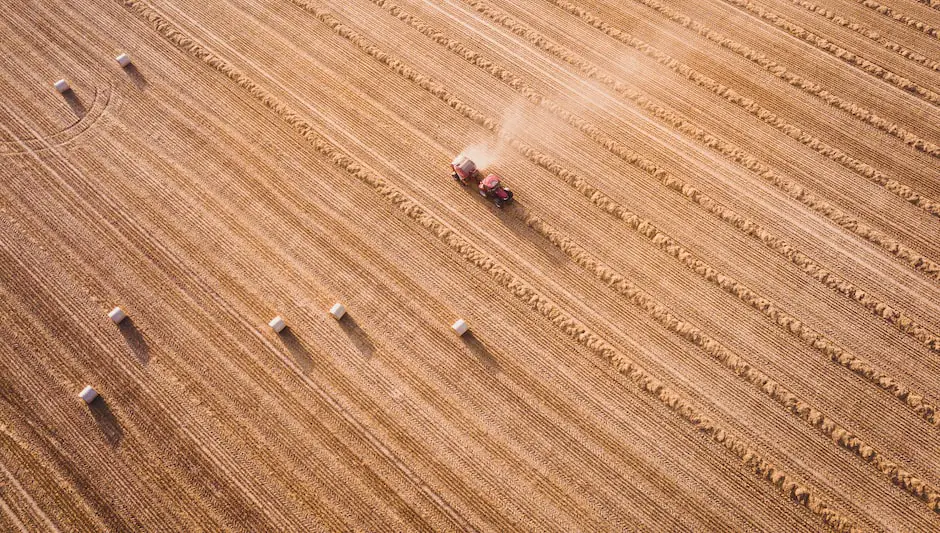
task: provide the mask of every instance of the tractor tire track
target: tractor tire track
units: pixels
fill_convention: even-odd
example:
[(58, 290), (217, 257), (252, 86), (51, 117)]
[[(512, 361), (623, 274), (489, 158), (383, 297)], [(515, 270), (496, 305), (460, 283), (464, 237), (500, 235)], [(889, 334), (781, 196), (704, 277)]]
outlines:
[[(58, 518), (66, 530), (76, 529), (76, 520), (87, 523), (88, 514), (101, 516), (95, 530), (140, 527), (142, 518), (151, 524), (162, 524), (176, 529), (193, 528), (197, 524), (219, 528), (224, 526), (206, 508), (179, 504), (180, 500), (158, 492), (147, 496), (146, 504), (137, 509), (116, 509), (102, 486), (133, 494), (143, 493), (145, 486), (173, 486), (180, 471), (166, 471), (158, 465), (151, 464), (153, 448), (136, 441), (128, 447), (125, 436), (118, 445), (119, 455), (89, 452), (102, 445), (107, 436), (87, 432), (87, 414), (74, 418), (75, 408), (58, 418), (46, 410), (48, 406), (55, 406), (66, 393), (71, 402), (75, 402), (74, 390), (62, 391), (62, 384), (55, 388), (59, 399), (40, 396), (26, 400), (10, 385), (0, 399), (0, 413), (7, 406), (5, 417), (34, 444), (29, 446), (7, 433), (37, 481), (47, 471), (43, 464), (53, 464), (57, 473), (69, 480), (70, 485), (77, 488), (82, 502), (85, 506), (85, 513), (78, 513), (66, 486), (43, 479), (39, 487), (46, 498), (53, 499)], [(29, 391), (43, 391), (43, 383), (69, 384), (82, 383), (87, 373), (81, 370), (73, 371), (61, 355), (82, 347), (81, 334), (71, 337), (64, 336), (72, 332), (41, 322), (35, 313), (48, 306), (32, 307), (23, 302), (21, 296), (4, 292), (9, 301), (18, 303), (18, 314), (11, 325), (21, 336), (25, 332), (38, 338), (42, 354), (36, 354), (48, 366), (14, 369), (8, 369), (8, 380)], [(127, 466), (130, 462), (145, 466), (142, 476), (135, 476), (129, 484)], [(35, 426), (37, 420), (55, 421), (56, 432), (44, 432)], [(86, 473), (93, 462), (104, 463), (103, 476), (99, 470), (98, 479)], [(28, 274), (21, 270), (10, 274), (10, 280)], [(184, 487), (183, 498), (195, 497), (194, 493)], [(40, 448), (42, 460), (31, 456), (37, 452), (28, 448)], [(142, 409), (150, 416), (155, 414), (149, 409)], [(65, 343), (50, 339), (70, 339)], [(159, 515), (151, 514), (158, 509)]]
[[(29, 531), (43, 530), (52, 531), (60, 531), (64, 526), (66, 530), (79, 531), (102, 531), (106, 529), (105, 522), (95, 515), (93, 511), (72, 495), (58, 480), (50, 475), (49, 463), (55, 461), (35, 452), (17, 435), (12, 432), (13, 427), (0, 428), (0, 447), (7, 465), (18, 464), (31, 475), (31, 490), (38, 489), (48, 494), (54, 494), (58, 497), (57, 508), (48, 510), (55, 515), (48, 518), (52, 525), (42, 525), (37, 521), (26, 520), (30, 523)], [(15, 408), (6, 398), (0, 398), (0, 412), (8, 425), (18, 418)], [(22, 431), (34, 435), (35, 429), (26, 424), (27, 428), (17, 425)], [(35, 499), (27, 491), (22, 495), (35, 503)]]
[[(345, 445), (341, 444), (331, 432), (322, 430), (319, 418), (304, 410), (304, 414), (298, 415), (298, 408), (293, 402), (285, 406), (286, 411), (294, 416), (294, 421), (278, 420), (277, 426), (293, 428), (287, 435), (299, 435), (314, 431), (318, 434), (320, 446), (338, 454), (344, 464), (357, 464), (361, 460), (352, 454)], [(246, 387), (242, 381), (233, 382), (230, 376), (248, 376), (255, 380), (263, 390), (258, 396), (270, 395), (275, 397), (281, 389), (258, 373), (256, 367), (238, 365), (230, 373), (201, 376), (207, 371), (199, 367), (181, 370), (182, 378), (188, 382), (198, 382), (201, 378), (210, 380), (213, 386), (221, 389), (224, 383), (226, 390), (242, 390)], [(213, 413), (218, 413), (227, 420), (237, 420), (241, 418), (240, 413), (251, 400), (240, 401), (233, 404), (229, 395), (203, 393), (200, 397), (201, 404), (208, 403)], [(290, 457), (299, 462), (297, 450), (305, 450), (305, 442), (262, 442), (250, 448), (256, 450), (279, 449), (278, 456)], [(245, 351), (254, 349), (231, 337), (219, 324), (212, 339), (206, 338), (202, 344), (224, 343), (230, 346), (236, 346)], [(385, 503), (396, 508), (407, 516), (407, 508), (396, 504), (397, 495), (393, 491), (386, 489), (385, 493), (379, 492), (380, 496)], [(332, 522), (326, 521), (330, 529), (342, 529), (348, 527), (345, 522), (334, 516)], [(375, 480), (379, 479), (376, 475), (367, 470), (356, 474), (362, 478)], [(411, 516), (411, 523), (418, 524), (424, 523), (416, 516)], [(344, 488), (338, 484), (334, 489), (337, 494), (342, 494)], [(247, 434), (252, 433), (249, 426), (238, 428)], [(293, 491), (304, 491), (302, 486), (291, 486)], [(237, 359), (227, 366), (237, 365)], [(268, 414), (269, 419), (280, 416)], [(183, 319), (191, 320), (195, 317), (187, 316)], [(293, 471), (295, 477), (300, 473)], [(263, 460), (270, 465), (270, 460)], [(309, 502), (313, 505), (317, 502)]]
[[(303, 227), (302, 224), (300, 227), (299, 225), (298, 231), (301, 231)], [(360, 247), (358, 246), (354, 246), (354, 248), (359, 249)], [(238, 53), (233, 50), (232, 52), (237, 54)], [(247, 59), (243, 58), (241, 59), (248, 61)], [(301, 97), (294, 95), (298, 98), (300, 98)], [(444, 148), (440, 147), (438, 148), (442, 149)], [(421, 292), (417, 292), (418, 294)], [(298, 208), (300, 209), (299, 205)], [(332, 125), (332, 123), (329, 124)], [(338, 125), (337, 127), (339, 127)], [(429, 142), (431, 142), (430, 140)], [(250, 64), (250, 61), (249, 62)]]
[[(233, 403), (231, 396), (220, 393), (204, 393), (200, 398), (200, 405), (207, 404), (213, 412), (231, 421), (239, 421), (246, 406), (252, 401), (247, 399)], [(233, 382), (230, 376), (252, 376), (260, 386), (265, 387), (264, 393), (274, 396), (280, 389), (264, 381), (253, 368), (242, 365), (229, 374), (214, 373), (211, 378), (214, 387), (220, 388), (224, 384), (230, 390), (244, 390), (245, 386), (244, 382)], [(304, 443), (296, 442), (268, 442), (262, 441), (253, 445), (249, 442), (248, 448), (254, 450), (265, 450), (283, 448), (278, 455), (296, 460), (298, 456), (296, 450), (304, 449)], [(301, 426), (296, 422), (278, 421), (279, 426), (294, 428), (288, 435), (298, 435), (315, 430), (319, 433), (324, 433), (315, 417), (308, 416)], [(228, 335), (221, 325), (217, 325), (214, 338), (203, 338), (201, 345), (220, 347), (216, 343), (226, 343), (230, 346), (236, 346), (244, 350), (250, 349)], [(345, 464), (355, 464), (359, 462), (358, 457), (352, 457), (344, 445), (336, 446), (336, 439), (327, 431), (327, 437), (320, 441), (321, 446), (334, 451), (343, 458)], [(210, 379), (207, 370), (197, 366), (196, 368), (180, 369), (180, 375), (188, 382), (196, 383), (201, 379)], [(334, 516), (325, 518), (330, 529), (339, 529), (347, 527), (343, 521)], [(241, 426), (242, 436), (258, 439), (257, 433), (251, 431), (250, 426)], [(394, 493), (388, 491), (382, 497), (387, 504), (392, 505), (396, 502)], [(276, 470), (276, 466), (268, 456), (259, 461)], [(303, 492), (303, 487), (289, 485), (290, 490)], [(191, 320), (195, 319), (190, 312), (183, 320)], [(287, 411), (296, 415), (297, 409), (292, 409), (290, 404)], [(312, 508), (320, 508), (315, 502), (308, 502)], [(343, 493), (343, 487), (335, 486), (339, 494)], [(369, 475), (364, 472), (359, 474), (368, 480)], [(420, 524), (421, 520), (415, 520), (411, 523)], [(268, 415), (269, 420), (277, 416)], [(233, 436), (229, 435), (229, 443)], [(296, 477), (298, 471), (293, 471)]]
[[(166, 413), (191, 441), (196, 449), (213, 464), (240, 489), (243, 495), (255, 505), (246, 507), (255, 508), (273, 522), (274, 520), (260, 503), (257, 497), (246, 487), (247, 480), (238, 474), (242, 469), (235, 464), (234, 460), (216, 446), (207, 446), (206, 443), (216, 441), (196, 427), (180, 422), (187, 417), (174, 401), (157, 401), (158, 393), (139, 377), (134, 377), (135, 383), (140, 390), (156, 402), (166, 406)], [(50, 294), (53, 300), (71, 317), (75, 323), (81, 323), (80, 319), (74, 316), (58, 294)], [(17, 258), (17, 262), (26, 273), (38, 281), (43, 280), (42, 276)], [(51, 176), (58, 176), (57, 172), (51, 169), (48, 163), (40, 159), (38, 155), (30, 151), (36, 161), (49, 170)], [(115, 360), (127, 375), (132, 376), (138, 375), (126, 364)], [(20, 121), (4, 104), (0, 103), (4, 112), (15, 120)], [(106, 351), (100, 341), (95, 340), (98, 350)], [(39, 283), (38, 286), (56, 286), (49, 280), (45, 280), (51, 282), (46, 284)], [(57, 154), (56, 148), (49, 146), (49, 153)], [(83, 210), (77, 205), (76, 214)], [(276, 507), (271, 509), (280, 514)], [(9, 135), (13, 133), (4, 128)], [(37, 301), (45, 301), (43, 297)], [(14, 259), (18, 257), (11, 255)], [(91, 334), (87, 336), (94, 338)]]
[[(250, 197), (256, 197), (259, 193), (263, 197), (270, 199), (272, 204), (279, 203), (274, 198), (264, 192), (253, 190)], [(404, 431), (398, 429), (395, 434), (401, 439), (407, 441), (413, 438), (405, 435)], [(486, 510), (485, 516), (495, 517), (500, 515), (497, 510), (492, 508)], [(451, 477), (448, 481), (453, 486), (460, 486), (460, 479)], [(358, 391), (352, 391), (346, 395), (352, 399), (361, 395)], [(413, 456), (421, 457), (426, 455), (419, 451), (415, 451)], [(501, 528), (508, 528), (513, 526), (507, 523), (498, 525)], [(264, 277), (264, 272), (254, 272), (260, 279)], [(470, 492), (465, 492), (465, 496), (469, 499), (473, 499)], [(305, 231), (303, 224), (298, 224), (297, 229)], [(437, 469), (442, 471), (445, 470), (443, 466), (437, 464)], [(341, 378), (333, 378), (333, 381), (337, 381), (342, 382)], [(366, 410), (369, 411), (375, 411), (374, 407)], [(299, 212), (303, 212), (304, 208), (299, 208)], [(249, 305), (249, 309), (258, 307)], [(488, 445), (485, 441), (483, 444)], [(147, 176), (147, 173), (142, 174)], [(493, 452), (497, 454), (500, 452)]]
[[(380, 454), (388, 456), (389, 450), (384, 450), (384, 446), (368, 433), (364, 437), (367, 442), (371, 442), (373, 446), (379, 445), (378, 446), (377, 450)], [(408, 467), (396, 459), (392, 462), (399, 468), (404, 468), (403, 474), (409, 475), (413, 481), (414, 479), (413, 472), (409, 474)], [(437, 500), (439, 505), (445, 505), (444, 513), (448, 515), (447, 506), (438, 496), (432, 494), (431, 499), (433, 501)], [(235, 317), (245, 325), (254, 333), (257, 335), (257, 332), (241, 317)], [(311, 382), (305, 376), (301, 376), (305, 381), (319, 393), (321, 392), (315, 384)], [(356, 420), (351, 421), (353, 428), (357, 428), (360, 432), (365, 431), (365, 428), (360, 425), (362, 424), (357, 425)], [(428, 486), (424, 486), (422, 482), (419, 486), (421, 490), (426, 492), (430, 490)], [(158, 248), (161, 248), (154, 239), (151, 238), (148, 240)], [(348, 413), (342, 412), (338, 413), (349, 421)], [(273, 350), (273, 347), (267, 341), (262, 338), (262, 340), (267, 346)], [(331, 405), (334, 407), (341, 407), (334, 401)], [(278, 354), (281, 359), (287, 361), (283, 354)], [(464, 529), (473, 529), (468, 525), (464, 524)], [(196, 277), (195, 280), (199, 284), (203, 283)], [(218, 300), (217, 295), (211, 295), (212, 298)], [(457, 521), (458, 525), (463, 520), (458, 518)], [(154, 255), (150, 252), (144, 252), (151, 256)], [(332, 401), (332, 398), (327, 397), (326, 399)], [(129, 218), (127, 222), (132, 223), (132, 222)], [(174, 258), (170, 256), (170, 260), (174, 260)], [(168, 253), (164, 249), (164, 254)], [(448, 512), (453, 513), (452, 509)], [(176, 263), (180, 263), (177, 259)], [(96, 190), (95, 188), (90, 190)], [(100, 195), (100, 192), (96, 193)], [(299, 370), (295, 368), (299, 372)]]
[[(295, 97), (300, 98), (299, 96), (294, 95)], [(232, 53), (238, 53), (236, 52), (232, 51), (234, 52)], [(340, 126), (336, 126), (337, 128)], [(244, 59), (244, 58), (243, 57), (243, 59)], [(257, 67), (256, 66), (256, 68), (257, 68)], [(273, 80), (272, 79), (272, 81), (273, 81)], [(331, 125), (332, 125), (332, 124), (331, 123)]]
[[(174, 413), (167, 412), (174, 421), (172, 427), (187, 435), (193, 442), (192, 450), (198, 450), (202, 452), (194, 455), (206, 455), (213, 452), (211, 445), (216, 439), (207, 435), (203, 429), (197, 429), (197, 433), (203, 433), (202, 437), (197, 437), (193, 431), (188, 428), (199, 427), (191, 424), (183, 424)], [(58, 291), (54, 292), (55, 283), (50, 283), (43, 295), (54, 303), (49, 305), (53, 310), (69, 316), (70, 312), (65, 303), (61, 301)], [(105, 502), (100, 499), (93, 487), (94, 483), (90, 480), (80, 476), (79, 481), (75, 486), (87, 488), (88, 497), (96, 504), (96, 511), (100, 512), (109, 508)], [(134, 380), (136, 386), (146, 394), (148, 387), (139, 372), (132, 371), (128, 365), (116, 359), (117, 367), (125, 369), (121, 372), (125, 379)], [(219, 476), (233, 478), (236, 467), (234, 460), (229, 468), (217, 457), (206, 457), (218, 471), (211, 475), (210, 479)], [(34, 282), (47, 281), (34, 270), (29, 268), (21, 261), (17, 261), (20, 271)], [(75, 473), (83, 470), (75, 467), (64, 452), (55, 447), (57, 452), (65, 461), (60, 471)], [(104, 368), (97, 368), (98, 376), (110, 382), (122, 382), (122, 376), (113, 372), (109, 372)], [(125, 522), (125, 518), (112, 512), (113, 517), (109, 526), (124, 530), (130, 529), (130, 524)], [(69, 339), (70, 348), (74, 350), (87, 350), (88, 346), (82, 346), (77, 344), (80, 337), (75, 335), (69, 336), (61, 335), (58, 339)], [(86, 328), (82, 328), (85, 338), (90, 339), (97, 345), (97, 351), (106, 352), (104, 345), (87, 332)], [(159, 402), (154, 400), (153, 403), (167, 406), (177, 403), (172, 401)], [(77, 317), (70, 316), (70, 324), (81, 324)], [(175, 430), (165, 426), (166, 435), (175, 435)], [(209, 476), (213, 471), (203, 468), (202, 473)], [(154, 413), (152, 420), (158, 420), (161, 418)], [(156, 518), (151, 518), (151, 523), (160, 523)], [(236, 486), (241, 482), (237, 478), (233, 481)], [(245, 508), (253, 507), (244, 502)], [(114, 479), (120, 480), (120, 476), (113, 476)], [(5, 271), (5, 275), (13, 275)], [(25, 285), (33, 285), (32, 282)], [(142, 407), (138, 403), (138, 408)], [(43, 307), (47, 307), (44, 303)]]
[(885, 475), (896, 485), (926, 503), (931, 510), (940, 514), (940, 491), (929, 483), (920, 479), (864, 442), (861, 438), (800, 398), (783, 386), (695, 326), (678, 317), (639, 287), (593, 256), (580, 246), (536, 215), (525, 213), (525, 219), (527, 224), (567, 254), (573, 261), (605, 283), (613, 290), (641, 309), (667, 329), (693, 344), (741, 378), (760, 390), (796, 416), (819, 431), (839, 446), (853, 453)]
[[(18, 494), (28, 503), (30, 508), (39, 519), (47, 530), (57, 532), (61, 530), (54, 524), (19, 482), (13, 474), (6, 467), (1, 461), (0, 463), (0, 473), (2, 473), (0, 480), (6, 479), (12, 484)], [(0, 497), (0, 502), (2, 502), (4, 510), (18, 522), (21, 529), (25, 530), (25, 526), (19, 520), (10, 510), (6, 504)]]
[[(125, 529), (131, 525), (124, 520), (131, 520), (139, 526), (141, 518), (158, 509), (163, 512), (159, 517), (151, 515), (151, 523), (160, 523), (177, 528), (191, 528), (200, 523), (215, 528), (223, 527), (215, 513), (202, 506), (176, 505), (159, 491), (142, 512), (119, 515), (95, 488), (97, 481), (84, 474), (95, 457), (102, 456), (106, 481), (122, 484), (118, 488), (130, 494), (142, 492), (141, 484), (133, 487), (124, 482), (127, 478), (126, 466), (131, 463), (144, 466), (142, 484), (172, 486), (177, 476), (186, 478), (188, 474), (178, 469), (168, 471), (151, 463), (155, 448), (133, 438), (130, 447), (123, 440), (118, 443), (120, 452), (113, 462), (108, 454), (75, 453), (74, 443), (83, 443), (86, 452), (103, 444), (100, 439), (89, 435), (83, 417), (74, 417), (79, 408), (72, 407), (55, 424), (57, 431), (45, 431), (36, 427), (36, 421), (49, 421), (55, 417), (47, 409), (60, 403), (63, 395), (75, 403), (74, 390), (62, 391), (62, 385), (54, 387), (57, 398), (42, 394), (46, 383), (75, 385), (86, 381), (88, 373), (85, 369), (74, 369), (75, 363), (60, 355), (99, 351), (82, 343), (85, 333), (77, 330), (76, 316), (66, 313), (70, 327), (62, 327), (63, 320), (41, 321), (38, 313), (44, 306), (49, 311), (48, 298), (36, 300), (42, 305), (29, 305), (23, 297), (42, 292), (26, 279), (20, 289), (12, 294), (2, 289), (2, 308), (10, 318), (11, 338), (37, 340), (35, 353), (21, 353), (29, 368), (0, 366), (4, 373), (0, 386), (0, 410), (9, 405), (6, 415), (20, 433), (25, 432), (44, 452), (41, 459), (33, 457), (26, 449), (33, 447), (21, 443), (16, 447), (29, 455), (30, 473), (44, 480), (40, 485), (47, 497), (55, 497), (55, 511), (66, 529), (75, 529), (75, 514), (66, 510), (76, 508), (66, 484), (49, 482), (45, 467), (35, 465), (51, 464), (78, 490), (86, 511), (79, 521), (86, 522), (89, 503), (108, 525), (101, 522), (94, 529)], [(5, 270), (6, 279), (21, 279), (31, 273), (14, 266)], [(137, 407), (150, 426), (160, 418), (145, 404)], [(121, 377), (110, 375), (102, 367), (93, 372), (99, 376), (104, 372), (112, 388)], [(13, 383), (38, 395), (27, 400), (17, 393)], [(20, 221), (10, 221), (18, 235), (30, 240)], [(175, 429), (160, 427), (161, 435), (174, 434)], [(46, 292), (57, 295), (55, 283), (45, 287)], [(185, 486), (182, 497), (197, 496)], [(36, 259), (22, 252), (18, 256), (28, 259)], [(10, 242), (5, 233), (1, 242)], [(20, 442), (13, 435), (7, 434), (13, 441)], [(19, 251), (5, 248), (6, 253)], [(218, 473), (207, 473), (213, 479)]]

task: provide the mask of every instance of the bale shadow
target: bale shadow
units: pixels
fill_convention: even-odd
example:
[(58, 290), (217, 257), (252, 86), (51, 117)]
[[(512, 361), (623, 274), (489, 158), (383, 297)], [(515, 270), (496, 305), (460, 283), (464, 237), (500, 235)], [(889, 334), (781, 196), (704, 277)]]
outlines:
[(77, 93), (72, 89), (70, 88), (63, 93), (63, 97), (75, 115), (80, 119), (86, 116), (87, 110)]
[(353, 317), (347, 313), (339, 322), (342, 328), (358, 350), (367, 360), (373, 357), (375, 350), (375, 346), (367, 334), (358, 324)]
[(467, 331), (461, 338), (466, 347), (475, 355), (489, 372), (494, 373), (499, 373), (503, 370), (495, 357), (491, 354), (487, 348), (475, 335), (472, 331)]
[(131, 317), (126, 317), (119, 325), (119, 330), (130, 348), (141, 364), (146, 365), (150, 359), (150, 349), (148, 344), (140, 331), (135, 325)]
[(293, 332), (291, 328), (288, 326), (278, 334), (291, 354), (304, 373), (308, 373), (313, 367), (314, 361), (309, 351), (303, 345), (301, 341)]
[(134, 84), (138, 89), (143, 90), (148, 86), (148, 82), (144, 76), (136, 66), (135, 64), (131, 63), (123, 69), (128, 77)]
[(89, 404), (89, 408), (98, 426), (101, 430), (107, 442), (112, 448), (116, 448), (122, 440), (124, 436), (123, 429), (104, 398), (99, 396)]

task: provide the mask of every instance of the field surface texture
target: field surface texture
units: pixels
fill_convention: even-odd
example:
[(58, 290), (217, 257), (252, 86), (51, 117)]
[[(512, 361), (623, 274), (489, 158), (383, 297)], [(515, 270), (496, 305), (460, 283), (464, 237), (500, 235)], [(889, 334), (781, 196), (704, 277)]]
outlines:
[[(940, 3), (932, 0), (89, 0), (59, 2), (8, 1), (0, 13), (0, 530), (5, 531), (907, 531), (940, 531)], [(513, 190), (516, 199), (502, 208), (452, 178), (450, 162), (462, 152)], [(88, 405), (78, 395), (87, 384), (101, 395)], [(107, 314), (117, 305), (128, 317), (116, 325)], [(340, 321), (327, 312), (338, 301), (348, 312)], [(471, 327), (462, 337), (450, 329), (462, 317)], [(278, 315), (288, 326), (278, 333), (267, 324)], [(64, 77), (72, 88), (60, 94), (52, 84)]]

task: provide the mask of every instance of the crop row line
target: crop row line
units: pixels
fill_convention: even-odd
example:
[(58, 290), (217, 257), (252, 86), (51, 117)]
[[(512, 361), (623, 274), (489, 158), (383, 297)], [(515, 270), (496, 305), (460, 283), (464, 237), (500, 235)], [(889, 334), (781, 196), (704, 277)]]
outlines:
[[(635, 162), (665, 185), (690, 199), (721, 219), (780, 254), (799, 267), (807, 274), (832, 290), (856, 302), (876, 316), (881, 318), (900, 331), (913, 337), (932, 350), (940, 352), (940, 337), (904, 313), (873, 297), (836, 273), (824, 267), (780, 237), (774, 235), (752, 221), (722, 206), (697, 190), (663, 171), (651, 163), (640, 162), (638, 155)], [(414, 78), (418, 84), (482, 126), (495, 131), (498, 123), (495, 119), (487, 117), (450, 94), (442, 85), (429, 79), (424, 81)], [(565, 54), (566, 50), (553, 44), (540, 34), (491, 7), (485, 6), (484, 14), (506, 26), (513, 32), (541, 45), (555, 54)], [(568, 172), (544, 157), (532, 159), (545, 168), (556, 167), (553, 173)], [(403, 73), (401, 67), (395, 66), (396, 72)]]
[(940, 1), (936, 0), (913, 0), (915, 1), (922, 4), (934, 9), (940, 10)]
[[(829, 159), (853, 171), (933, 215), (940, 218), (940, 203), (887, 176), (871, 166), (826, 143), (802, 129), (792, 124), (760, 105), (755, 99), (741, 95), (736, 91), (700, 73), (621, 29), (612, 26), (596, 16), (565, 0), (548, 0), (570, 14), (579, 18), (601, 32), (641, 52), (681, 76), (746, 111), (750, 114)], [(480, 0), (465, 0), (479, 12), (494, 20), (508, 25), (510, 29), (519, 23)], [(520, 27), (517, 35), (523, 36), (535, 44), (545, 38), (530, 30)]]
[[(814, 491), (762, 458), (753, 446), (719, 427), (696, 408), (637, 365), (622, 353), (524, 281), (519, 278), (427, 210), (397, 187), (376, 174), (366, 171), (363, 165), (318, 134), (312, 125), (226, 61), (207, 50), (180, 31), (161, 15), (139, 0), (123, 0), (124, 4), (132, 8), (143, 17), (162, 35), (179, 48), (199, 59), (233, 81), (289, 125), (321, 154), (342, 170), (370, 187), (381, 197), (396, 207), (469, 262), (477, 266), (515, 296), (548, 319), (570, 337), (609, 361), (643, 390), (654, 397), (697, 429), (736, 455), (748, 469), (771, 483), (781, 492), (810, 509), (831, 526), (840, 530), (849, 530), (854, 528), (848, 520), (815, 495)], [(314, 13), (326, 23), (335, 22), (331, 27), (336, 31), (347, 30), (325, 12), (318, 10)]]
[[(881, 248), (930, 278), (940, 279), (940, 265), (888, 235), (862, 222), (856, 217), (823, 200), (793, 181), (777, 174), (770, 167), (739, 147), (708, 132), (674, 110), (654, 101), (648, 96), (620, 82), (597, 65), (585, 60), (570, 50), (552, 41), (530, 28), (525, 28), (525, 37), (543, 50), (573, 66), (582, 74), (603, 84), (660, 120), (672, 126), (685, 135), (720, 153), (730, 160), (739, 164), (791, 197), (845, 229)], [(408, 21), (415, 17), (402, 12), (400, 6), (383, 1), (369, 0), (378, 5), (394, 10), (398, 17), (459, 56), (491, 74), (517, 91), (522, 88), (523, 82), (519, 77), (436, 30), (429, 30), (424, 22), (413, 24)], [(517, 24), (514, 28), (514, 34), (522, 25), (508, 17), (503, 22)]]
[[(924, 395), (913, 391), (893, 378), (876, 369), (867, 361), (841, 347), (802, 321), (794, 317), (734, 278), (721, 273), (686, 249), (683, 245), (656, 227), (651, 221), (641, 218), (600, 191), (576, 177), (564, 180), (603, 211), (627, 224), (630, 228), (707, 281), (739, 299), (771, 320), (779, 327), (820, 352), (832, 361), (848, 369), (891, 394), (906, 404), (931, 424), (937, 424), (937, 407), (925, 400)], [(370, 0), (375, 4), (443, 46), (519, 91), (534, 103), (551, 107), (557, 111), (558, 106), (536, 92), (516, 75), (501, 67), (407, 12), (396, 4), (387, 0)], [(513, 147), (544, 168), (555, 170), (557, 164), (515, 138), (503, 136)], [(609, 139), (594, 139), (602, 145), (618, 150), (616, 142)], [(579, 118), (572, 125), (588, 129), (587, 134), (596, 133)], [(490, 129), (500, 135), (499, 127)], [(571, 114), (565, 114), (566, 118), (572, 119)]]
[[(748, 0), (722, 0), (725, 2), (764, 21), (868, 74), (887, 82), (934, 105), (940, 104), (940, 95), (918, 84), (911, 80), (846, 49), (828, 38), (814, 33), (778, 14), (771, 11)], [(837, 104), (829, 92), (810, 82), (805, 82), (834, 105), (858, 118), (870, 123), (880, 129), (898, 137), (918, 149), (935, 155), (936, 146), (920, 139), (924, 144), (916, 145), (917, 137), (875, 116), (872, 112), (852, 103), (842, 102)], [(865, 36), (892, 45), (895, 51), (903, 50), (908, 53), (901, 56), (911, 58), (917, 54), (885, 39), (878, 34), (855, 25), (856, 31)], [(818, 7), (803, 0), (797, 0), (800, 5), (846, 27), (853, 27), (850, 23), (826, 10), (818, 11), (812, 8)], [(927, 66), (938, 64), (920, 55), (923, 61), (916, 61)], [(931, 146), (933, 151), (926, 149)]]
[[(658, 0), (633, 0), (658, 12), (676, 24), (694, 31), (698, 34), (748, 60), (780, 79), (861, 121), (901, 140), (909, 146), (934, 156), (940, 155), (940, 147), (877, 115), (871, 110), (834, 94), (817, 83), (789, 71), (782, 65), (758, 51), (706, 26), (700, 22), (663, 4)], [(774, 25), (853, 66), (875, 77), (883, 80), (903, 90), (916, 95), (933, 104), (940, 102), (940, 95), (886, 69), (835, 44), (831, 41), (809, 32), (785, 19), (747, 0), (724, 0), (724, 1), (770, 22)]]
[(940, 39), (940, 35), (937, 28), (915, 18), (900, 12), (890, 7), (873, 0), (854, 0), (858, 3), (868, 8), (894, 20), (915, 29), (932, 37)]
[(907, 59), (935, 71), (940, 71), (940, 62), (886, 38), (880, 33), (840, 15), (820, 5), (804, 0), (790, 0), (790, 2), (801, 7), (806, 10), (821, 16), (834, 23), (846, 28), (882, 45), (886, 49), (890, 50)]
[[(758, 389), (810, 426), (818, 430), (839, 446), (853, 453), (890, 479), (892, 483), (926, 503), (931, 510), (940, 513), (940, 492), (927, 482), (917, 477), (869, 445), (859, 437), (804, 401), (777, 382), (723, 346), (700, 329), (678, 318), (647, 294), (586, 253), (582, 248), (536, 216), (528, 214), (527, 223), (573, 259), (578, 264), (612, 286), (670, 331), (701, 349), (740, 378)], [(364, 52), (414, 82), (437, 87), (442, 95), (448, 95), (446, 88), (381, 49), (357, 32), (334, 17), (329, 12), (306, 0), (289, 0)], [(458, 234), (438, 220), (429, 218), (425, 227), (460, 242), (460, 250), (472, 250), (467, 259), (482, 255), (486, 258), (481, 261), (474, 260), (478, 265), (496, 265), (497, 277), (515, 276)], [(473, 114), (483, 115), (450, 95), (454, 103), (464, 107)], [(536, 290), (516, 278), (518, 283), (526, 285), (527, 299), (536, 294)], [(567, 313), (558, 308), (552, 314)], [(567, 321), (576, 320), (568, 314)], [(358, 163), (351, 163), (359, 170)], [(377, 175), (371, 177), (381, 181)]]

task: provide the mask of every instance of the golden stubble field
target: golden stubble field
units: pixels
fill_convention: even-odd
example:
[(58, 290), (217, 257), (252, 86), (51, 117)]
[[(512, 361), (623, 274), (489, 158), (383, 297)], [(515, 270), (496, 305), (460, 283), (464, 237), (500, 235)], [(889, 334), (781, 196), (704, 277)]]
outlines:
[[(83, 0), (7, 3), (0, 22), (0, 530), (480, 531), (765, 530), (936, 531), (940, 526), (940, 6), (934, 0), (712, 0), (692, 4), (675, 0), (271, 0)], [(463, 152), (511, 186), (517, 201), (501, 209), (450, 179), (449, 162)], [(77, 395), (86, 384), (101, 394), (88, 406)], [(337, 301), (349, 311), (339, 322), (326, 312)], [(130, 317), (116, 326), (107, 315), (117, 305)], [(460, 317), (471, 325), (461, 338), (449, 328)], [(266, 324), (279, 314), (288, 326), (278, 334)], [(73, 89), (60, 95), (51, 84), (62, 77)], [(134, 62), (122, 69), (113, 58), (124, 51)]]

